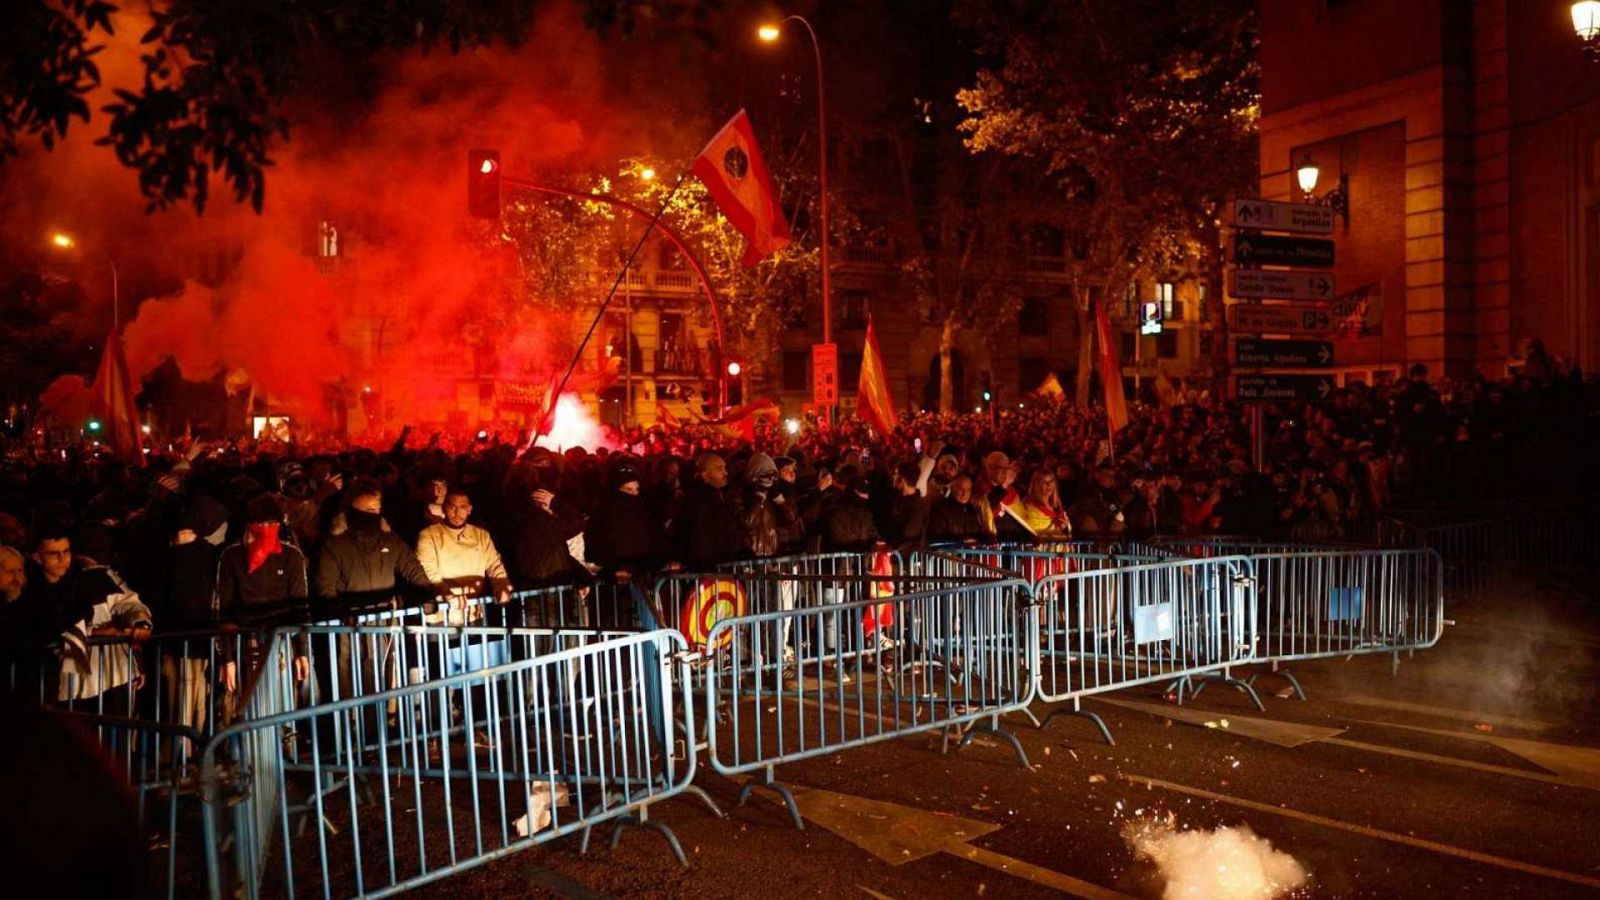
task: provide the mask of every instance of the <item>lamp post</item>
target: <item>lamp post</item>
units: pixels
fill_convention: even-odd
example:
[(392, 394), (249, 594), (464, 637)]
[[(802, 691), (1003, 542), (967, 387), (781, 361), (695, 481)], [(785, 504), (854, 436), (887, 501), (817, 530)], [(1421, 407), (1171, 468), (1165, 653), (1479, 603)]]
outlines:
[(1592, 62), (1600, 62), (1600, 0), (1580, 0), (1571, 4), (1570, 11), (1574, 29), (1578, 37), (1582, 40), (1585, 57)]
[[(115, 261), (109, 251), (101, 250), (102, 254), (105, 258), (110, 268), (112, 280), (113, 320), (113, 332), (120, 332), (119, 278)], [(77, 240), (70, 235), (63, 232), (55, 232), (50, 237), (50, 244), (61, 251), (73, 250), (77, 245)]]
[(1319, 198), (1314, 193), (1319, 179), (1320, 169), (1309, 156), (1303, 156), (1295, 171), (1297, 184), (1308, 202), (1329, 207), (1336, 214), (1343, 218), (1345, 232), (1349, 233), (1349, 189), (1348, 174), (1341, 170), (1337, 186)]
[[(820, 213), (821, 285), (823, 316), (823, 344), (831, 344), (830, 217), (824, 72), (819, 40), (810, 22), (801, 15), (789, 15), (775, 24), (763, 25), (758, 30), (758, 38), (767, 43), (777, 42), (781, 35), (783, 26), (791, 22), (796, 22), (803, 26), (812, 43), (816, 69), (816, 89), (818, 105)], [(831, 405), (827, 408), (827, 418), (831, 425), (834, 410)]]

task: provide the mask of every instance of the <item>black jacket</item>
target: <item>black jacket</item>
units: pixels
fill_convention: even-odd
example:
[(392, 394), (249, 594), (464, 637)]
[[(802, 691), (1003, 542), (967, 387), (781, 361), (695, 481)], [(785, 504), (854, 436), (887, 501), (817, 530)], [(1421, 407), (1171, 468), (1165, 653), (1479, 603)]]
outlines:
[(924, 544), (927, 534), (929, 506), (925, 498), (916, 493), (908, 494), (896, 494), (889, 506), (883, 534), (886, 540), (899, 546), (915, 546)]
[(674, 527), (674, 546), (678, 561), (692, 570), (701, 569), (740, 558), (745, 548), (745, 535), (738, 517), (737, 504), (732, 502), (727, 489), (716, 489), (697, 478), (686, 483), (684, 495)]
[(349, 530), (329, 537), (324, 543), (317, 564), (314, 582), (316, 598), (325, 600), (350, 595), (395, 592), (397, 588), (411, 587), (414, 593), (432, 594), (432, 585), (411, 548), (397, 534), (387, 531), (364, 535)]
[(852, 492), (847, 491), (838, 496), (823, 515), (820, 526), (823, 549), (829, 551), (849, 551), (864, 552), (870, 549), (879, 539), (872, 512), (867, 500)]
[(280, 552), (271, 556), (254, 573), (248, 569), (249, 551), (242, 541), (225, 548), (218, 563), (216, 584), (218, 617), (226, 621), (237, 621), (264, 607), (287, 604), (306, 600), (308, 596), (307, 568), (305, 558), (299, 549), (288, 543), (282, 544)]
[(512, 574), (517, 586), (530, 588), (549, 585), (578, 583), (589, 580), (588, 573), (569, 551), (568, 541), (583, 530), (578, 520), (531, 505), (519, 517), (515, 536)]
[(974, 502), (962, 504), (949, 497), (944, 497), (935, 502), (929, 512), (926, 532), (928, 541), (934, 543), (973, 540), (986, 540), (988, 536), (980, 511)]
[(660, 564), (665, 550), (665, 539), (661, 523), (645, 497), (613, 491), (599, 501), (585, 529), (585, 552), (589, 561), (608, 571), (625, 568), (638, 572), (654, 571)]

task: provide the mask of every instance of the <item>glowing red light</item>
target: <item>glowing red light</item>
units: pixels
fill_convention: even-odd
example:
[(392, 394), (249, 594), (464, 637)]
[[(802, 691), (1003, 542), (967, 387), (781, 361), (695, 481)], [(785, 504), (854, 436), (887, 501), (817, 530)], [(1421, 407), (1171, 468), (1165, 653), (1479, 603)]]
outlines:
[(738, 362), (729, 362), (727, 366), (727, 372), (729, 376), (734, 377), (739, 376), (742, 370), (742, 366)]
[(490, 174), (495, 170), (496, 165), (496, 161), (489, 158), (485, 158), (480, 165), (480, 172), (485, 175)]

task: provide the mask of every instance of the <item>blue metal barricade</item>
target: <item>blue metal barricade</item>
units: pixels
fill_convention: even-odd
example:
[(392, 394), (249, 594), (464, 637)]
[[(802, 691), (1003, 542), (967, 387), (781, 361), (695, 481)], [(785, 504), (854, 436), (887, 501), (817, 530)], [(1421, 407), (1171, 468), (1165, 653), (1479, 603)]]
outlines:
[(1250, 558), (1238, 556), (1207, 559), (1183, 559), (1046, 576), (1032, 590), (1042, 609), (1034, 670), (1039, 700), (1070, 705), (1052, 712), (1087, 715), (1111, 744), (1111, 734), (1099, 717), (1081, 710), (1080, 701), (1084, 696), (1154, 682), (1172, 683), (1180, 703), (1196, 679), (1219, 679), (1242, 690), (1259, 709), (1260, 701), (1248, 684), (1232, 677), (1232, 667), (1258, 661), (1257, 598)]
[[(271, 711), (296, 693), (283, 679), (259, 689), (246, 717), (210, 739), (202, 756), (202, 782), (212, 802), (204, 807), (206, 863), (211, 895), (384, 896), (417, 887), (564, 835), (606, 824), (628, 822), (649, 825), (665, 835), (681, 862), (685, 857), (670, 830), (648, 818), (648, 806), (688, 790), (696, 766), (693, 756), (678, 752), (672, 725), (694, 729), (683, 638), (667, 630), (611, 636), (591, 631), (514, 630), (501, 636), (549, 650), (537, 656), (305, 707)], [(428, 640), (434, 628), (326, 629), (324, 637), (348, 637), (358, 645), (384, 631)], [(285, 630), (273, 642), (273, 655), (282, 660), (302, 645), (302, 636)]]
[(956, 728), (966, 730), (963, 744), (981, 730), (1008, 742), (1026, 766), (1021, 744), (998, 724), (1000, 715), (1025, 708), (1032, 700), (1033, 681), (1028, 670), (1029, 648), (1036, 638), (1024, 582), (991, 580), (873, 597), (874, 581), (863, 582), (857, 599), (729, 617), (715, 622), (706, 639), (706, 713), (727, 725), (709, 730), (708, 756), (714, 769), (728, 777), (759, 773), (761, 780), (748, 782), (739, 797), (742, 804), (755, 787), (767, 787), (783, 797), (796, 828), (803, 827), (791, 794), (774, 778), (774, 766), (912, 734)]
[(1396, 666), (1400, 652), (1432, 647), (1441, 637), (1445, 623), (1443, 565), (1438, 554), (1428, 550), (1371, 550), (1298, 553), (1265, 553), (1253, 556), (1261, 619), (1261, 657), (1289, 681), (1296, 694), (1304, 700), (1303, 688), (1283, 664), (1292, 660), (1387, 652)]

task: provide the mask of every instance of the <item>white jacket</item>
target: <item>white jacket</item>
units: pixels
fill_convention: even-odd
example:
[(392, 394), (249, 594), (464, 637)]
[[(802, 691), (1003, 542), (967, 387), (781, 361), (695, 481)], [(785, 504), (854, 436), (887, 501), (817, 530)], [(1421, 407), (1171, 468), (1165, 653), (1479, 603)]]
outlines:
[[(443, 524), (435, 524), (423, 529), (419, 534), (416, 553), (423, 570), (433, 583), (449, 587), (453, 595), (468, 597), (490, 596), (509, 585), (509, 579), (502, 560), (488, 532), (482, 528), (469, 524), (458, 531)], [(473, 606), (465, 613), (450, 609), (448, 617), (437, 613), (426, 618), (429, 623), (458, 626), (482, 619), (481, 606)]]

